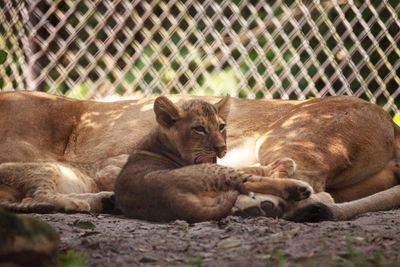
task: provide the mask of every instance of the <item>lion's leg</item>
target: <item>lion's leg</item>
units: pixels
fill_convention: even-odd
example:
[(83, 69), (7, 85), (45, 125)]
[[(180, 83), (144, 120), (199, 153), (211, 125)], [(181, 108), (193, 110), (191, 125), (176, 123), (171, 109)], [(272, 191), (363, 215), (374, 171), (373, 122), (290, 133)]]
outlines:
[(388, 210), (400, 207), (400, 185), (391, 188), (377, 193), (364, 198), (348, 202), (340, 203), (327, 203), (315, 201), (305, 205), (302, 205), (291, 214), (285, 215), (284, 217), (289, 220), (301, 222), (315, 222), (329, 220), (347, 220), (364, 213)]
[(400, 159), (394, 159), (388, 163), (386, 167), (376, 174), (356, 184), (342, 188), (338, 188), (334, 189), (327, 188), (327, 191), (332, 195), (336, 202), (344, 202), (362, 198), (376, 193), (382, 191), (386, 190), (400, 183)]
[(308, 197), (312, 191), (311, 187), (302, 181), (287, 179), (271, 178), (258, 176), (235, 169), (215, 164), (199, 164), (171, 170), (161, 170), (148, 173), (141, 179), (133, 179), (129, 171), (137, 171), (138, 167), (130, 166), (122, 171), (117, 180), (115, 190), (117, 207), (121, 209), (126, 217), (143, 218), (150, 218), (154, 220), (169, 220), (178, 218), (193, 222), (220, 218), (229, 214), (239, 194), (247, 194), (254, 192), (265, 194), (273, 194), (288, 200), (299, 200)]
[(8, 204), (2, 201), (1, 206), (7, 209), (11, 209), (15, 211), (28, 212), (35, 209), (35, 204), (42, 206), (47, 203), (59, 210), (64, 210), (68, 212), (74, 211), (91, 212), (91, 206), (87, 200), (67, 194), (73, 192), (93, 192), (93, 186), (88, 177), (84, 177), (79, 171), (65, 164), (54, 163), (6, 163), (0, 164), (0, 182), (10, 187), (18, 190), (22, 193), (21, 202), (11, 202)]
[(271, 194), (286, 200), (294, 200), (296, 201), (308, 198), (312, 191), (310, 185), (302, 181), (291, 179), (282, 179), (287, 178), (293, 175), (296, 169), (296, 164), (291, 158), (281, 158), (266, 166), (242, 168), (240, 170), (251, 173), (257, 174), (259, 176), (248, 179), (248, 183), (244, 183), (241, 187), (241, 193), (247, 194), (252, 192), (253, 193)]
[(309, 184), (305, 182), (298, 180), (287, 178), (279, 178), (259, 177), (257, 176), (248, 178), (247, 181), (239, 186), (239, 191), (241, 194), (258, 193), (265, 194), (269, 194), (277, 196), (289, 201), (299, 201), (308, 198), (313, 192), (313, 190)]
[[(332, 196), (336, 199), (343, 201), (350, 197), (359, 199), (341, 203), (336, 203), (328, 198), (316, 198), (313, 196), (306, 200), (301, 202), (290, 212), (284, 216), (288, 219), (296, 221), (311, 221), (334, 220), (345, 220), (350, 219), (362, 213), (386, 210), (400, 207), (400, 176), (399, 159), (394, 159), (381, 171), (375, 175), (358, 184), (345, 188), (340, 191), (336, 190)], [(329, 193), (323, 192), (315, 195), (326, 194), (330, 196)], [(346, 199), (346, 194), (350, 194)]]
[(280, 178), (288, 178), (292, 177), (296, 170), (296, 164), (294, 160), (290, 158), (281, 158), (277, 160), (276, 160), (270, 164), (263, 166), (249, 167), (241, 168), (240, 170), (254, 174), (262, 176)]
[(100, 191), (102, 192), (94, 193), (73, 193), (65, 195), (65, 197), (71, 198), (73, 199), (82, 200), (88, 203), (90, 207), (90, 212), (97, 213), (112, 213), (114, 210), (114, 192), (108, 191)]
[[(283, 198), (274, 194), (263, 194), (251, 192), (252, 193), (240, 195), (232, 210), (233, 214), (245, 217), (259, 216), (274, 217), (281, 217), (288, 204)], [(265, 166), (241, 168), (239, 169), (251, 173), (269, 177), (264, 180), (266, 181), (271, 179), (269, 178), (287, 178), (292, 176), (296, 170), (296, 164), (291, 158), (281, 158)], [(276, 182), (284, 182), (284, 179), (276, 179)], [(301, 197), (298, 198), (307, 198), (307, 193)], [(292, 201), (293, 205), (295, 205)]]
[(3, 200), (13, 202), (19, 201), (23, 198), (23, 194), (18, 190), (15, 188), (4, 184), (0, 184), (0, 200)]

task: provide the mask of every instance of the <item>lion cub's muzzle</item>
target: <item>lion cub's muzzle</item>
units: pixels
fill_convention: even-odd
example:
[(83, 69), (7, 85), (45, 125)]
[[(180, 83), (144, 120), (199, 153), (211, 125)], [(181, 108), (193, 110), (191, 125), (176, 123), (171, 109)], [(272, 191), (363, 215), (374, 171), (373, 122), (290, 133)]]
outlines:
[(222, 145), (224, 146), (215, 146), (214, 149), (216, 155), (211, 156), (209, 155), (201, 155), (195, 158), (194, 163), (194, 164), (207, 163), (216, 163), (217, 161), (217, 157), (221, 158), (225, 156), (227, 151), (226, 145)]
[(218, 157), (221, 158), (225, 156), (227, 151), (227, 149), (226, 145), (222, 145), (224, 146), (215, 146), (214, 149), (217, 154)]
[(195, 158), (194, 163), (194, 164), (209, 163), (216, 163), (216, 157), (206, 156), (199, 156)]

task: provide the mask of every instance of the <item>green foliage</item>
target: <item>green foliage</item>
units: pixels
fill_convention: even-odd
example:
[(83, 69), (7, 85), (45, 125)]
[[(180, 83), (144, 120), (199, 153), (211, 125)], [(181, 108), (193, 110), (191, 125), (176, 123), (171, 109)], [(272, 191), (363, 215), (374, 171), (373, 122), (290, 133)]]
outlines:
[(185, 260), (185, 264), (189, 265), (187, 266), (196, 267), (200, 267), (202, 264), (203, 257), (200, 255), (195, 255), (197, 256), (190, 257)]
[[(7, 57), (8, 53), (6, 51), (2, 50), (0, 50), (0, 65), (4, 63)], [(5, 82), (3, 78), (0, 77), (0, 90), (5, 86)]]
[[(345, 254), (337, 255), (335, 260), (332, 260), (330, 256), (322, 255), (315, 255), (307, 259), (307, 262), (301, 262), (294, 264), (288, 264), (287, 260), (283, 254), (277, 249), (272, 250), (271, 253), (266, 255), (266, 266), (275, 266), (284, 267), (288, 266), (303, 267), (323, 266), (340, 267), (393, 267), (397, 266), (394, 262), (390, 262), (384, 257), (380, 251), (375, 251), (372, 258), (359, 251), (354, 248), (349, 239), (346, 239), (346, 250)], [(356, 240), (362, 241), (365, 239), (359, 238), (353, 238)]]
[(367, 259), (364, 254), (359, 251), (354, 250), (354, 249), (350, 241), (347, 238), (346, 243), (346, 247), (349, 258), (348, 260), (344, 262), (344, 266), (359, 267), (388, 266), (395, 266), (394, 264), (390, 264), (382, 255), (381, 252), (377, 251), (374, 254), (374, 256), (372, 260)]
[(399, 126), (400, 126), (400, 114), (395, 114), (393, 117), (393, 121)]
[(80, 220), (76, 220), (75, 222), (74, 220), (73, 226), (76, 227), (84, 229), (94, 229), (95, 227), (95, 226), (92, 222), (88, 221)]
[(207, 91), (206, 95), (211, 95), (216, 94), (221, 95), (225, 95), (229, 94), (236, 95), (238, 90), (239, 90), (239, 79), (238, 75), (237, 70), (234, 69), (229, 67), (223, 70), (212, 75), (209, 78), (207, 82), (209, 85), (210, 89), (211, 90)]
[(79, 99), (83, 100), (84, 98), (85, 100), (88, 93), (89, 93), (91, 89), (91, 85), (88, 83), (80, 83), (82, 84), (78, 84), (66, 92), (65, 96), (72, 98)]
[(274, 249), (271, 253), (266, 256), (266, 261), (267, 259), (266, 265), (269, 266), (273, 266), (286, 267), (287, 265), (287, 261), (284, 256), (278, 249)]
[(3, 64), (7, 58), (8, 53), (6, 51), (2, 50), (0, 50), (0, 64)]
[(367, 257), (361, 252), (354, 249), (349, 239), (346, 239), (346, 253), (345, 257), (330, 264), (330, 266), (337, 267), (335, 266), (358, 267), (393, 267), (397, 265), (389, 262), (386, 258), (385, 260), (384, 256), (378, 251), (374, 252), (374, 257), (371, 259)]
[(78, 250), (68, 250), (65, 254), (61, 254), (59, 255), (59, 259), (58, 266), (61, 267), (87, 267), (86, 263), (85, 263), (88, 258), (88, 254), (85, 253)]

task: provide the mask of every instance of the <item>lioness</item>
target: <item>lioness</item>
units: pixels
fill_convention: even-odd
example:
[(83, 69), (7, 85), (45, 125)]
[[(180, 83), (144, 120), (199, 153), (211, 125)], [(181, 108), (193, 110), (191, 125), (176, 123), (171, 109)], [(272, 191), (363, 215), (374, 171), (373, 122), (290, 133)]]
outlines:
[[(327, 97), (305, 101), (233, 99), (227, 131), (228, 154), (222, 159), (236, 167), (243, 167), (258, 163), (262, 166), (270, 165), (277, 177), (287, 176), (308, 182), (315, 191), (309, 198), (298, 202), (288, 202), (277, 196), (270, 196), (257, 193), (251, 197), (240, 195), (245, 201), (239, 201), (235, 211), (251, 215), (263, 214), (283, 217), (294, 220), (340, 220), (350, 218), (362, 212), (392, 209), (400, 206), (399, 165), (399, 129), (387, 113), (377, 106), (353, 97)], [(79, 101), (38, 92), (0, 93), (0, 197), (0, 206), (17, 211), (48, 212), (54, 208), (75, 211), (87, 211), (98, 212), (102, 210), (101, 199), (109, 197), (111, 193), (98, 193), (102, 191), (112, 191), (115, 179), (133, 147), (156, 124), (153, 112), (153, 99), (111, 102)], [(215, 103), (221, 98), (214, 97), (177, 96), (169, 97), (174, 102), (195, 98)]]

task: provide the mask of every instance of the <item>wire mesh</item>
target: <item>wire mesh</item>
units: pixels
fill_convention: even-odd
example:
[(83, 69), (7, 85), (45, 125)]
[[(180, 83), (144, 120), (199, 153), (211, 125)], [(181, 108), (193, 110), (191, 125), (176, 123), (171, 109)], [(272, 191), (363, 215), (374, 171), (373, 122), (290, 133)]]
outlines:
[(400, 2), (396, 0), (356, 0), (350, 1), (336, 0), (246, 0), (75, 0), (0, 0), (0, 49), (9, 53), (6, 61), (0, 68), (0, 88), (4, 91), (28, 89), (37, 90), (79, 98), (100, 98), (112, 95), (143, 97), (155, 94), (186, 93), (201, 95), (222, 95), (229, 93), (234, 96), (253, 98), (305, 99), (327, 95), (354, 95), (379, 104), (392, 113), (398, 113), (400, 86)]

